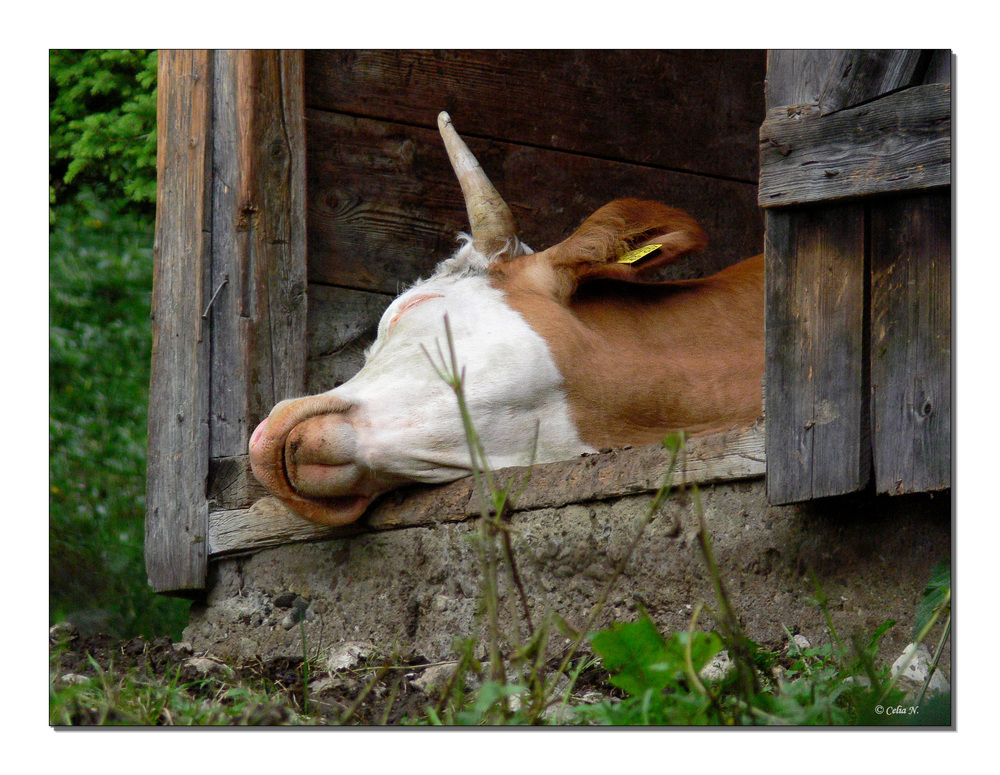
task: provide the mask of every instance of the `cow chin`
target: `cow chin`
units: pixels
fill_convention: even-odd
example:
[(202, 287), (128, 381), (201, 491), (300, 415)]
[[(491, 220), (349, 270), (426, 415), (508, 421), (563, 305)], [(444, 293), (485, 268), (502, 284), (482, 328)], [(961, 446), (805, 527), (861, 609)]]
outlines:
[(280, 402), (253, 432), (249, 446), (251, 467), (256, 479), (298, 515), (315, 522), (334, 526), (345, 525), (358, 519), (373, 499), (373, 493), (365, 489), (371, 486), (355, 458), (356, 442), (353, 429), (344, 416), (350, 405), (329, 394)]
[(333, 527), (346, 526), (358, 520), (364, 513), (368, 506), (372, 501), (372, 497), (362, 496), (349, 496), (326, 498), (305, 498), (297, 497), (291, 498), (279, 496), (282, 502), (299, 516), (314, 523)]

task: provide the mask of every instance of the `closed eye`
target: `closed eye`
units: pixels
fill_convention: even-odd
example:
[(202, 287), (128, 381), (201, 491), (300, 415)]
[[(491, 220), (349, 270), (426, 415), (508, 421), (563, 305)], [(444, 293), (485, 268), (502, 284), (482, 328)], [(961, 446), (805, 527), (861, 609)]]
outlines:
[(406, 300), (399, 308), (390, 320), (388, 324), (388, 330), (390, 333), (398, 321), (403, 314), (413, 308), (421, 304), (434, 298), (442, 298), (444, 294), (431, 293), (426, 294), (418, 294)]

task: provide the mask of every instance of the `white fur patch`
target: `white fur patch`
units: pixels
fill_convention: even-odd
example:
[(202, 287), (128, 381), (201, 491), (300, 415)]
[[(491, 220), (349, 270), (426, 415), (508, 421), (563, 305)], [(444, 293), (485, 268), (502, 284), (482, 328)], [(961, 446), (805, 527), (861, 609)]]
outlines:
[[(359, 464), (373, 470), (386, 489), (405, 480), (441, 483), (469, 473), (471, 461), (455, 395), (434, 370), (442, 367), (442, 357), (450, 368), (444, 321), (446, 314), (453, 336), (459, 369), (464, 371), (465, 397), (477, 432), (493, 468), (530, 464), (534, 445), (534, 462), (555, 461), (593, 450), (581, 441), (570, 415), (561, 377), (545, 341), (504, 301), (503, 292), (491, 287), (484, 273), (489, 261), (467, 241), (453, 258), (442, 263), (433, 277), (417, 284), (391, 303), (380, 321), (378, 335), (359, 374), (331, 392), (357, 406), (350, 415), (358, 437)], [(408, 299), (418, 295), (426, 298), (408, 306)]]

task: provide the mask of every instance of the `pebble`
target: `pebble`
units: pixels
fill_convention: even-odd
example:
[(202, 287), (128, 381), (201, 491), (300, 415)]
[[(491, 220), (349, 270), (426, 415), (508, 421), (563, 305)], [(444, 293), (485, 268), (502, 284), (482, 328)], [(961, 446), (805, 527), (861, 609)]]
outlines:
[(205, 656), (201, 657), (191, 657), (185, 661), (185, 665), (193, 668), (202, 674), (208, 676), (214, 673), (220, 673), (228, 675), (232, 674), (232, 669), (221, 661), (212, 657)]
[(304, 598), (297, 596), (287, 605), (278, 605), (277, 598), (274, 604), (278, 607), (291, 609), (283, 618), (280, 625), (287, 631), (304, 620), (310, 620), (314, 617), (309, 610), (309, 606), (310, 602)]
[(734, 668), (734, 664), (727, 649), (716, 654), (702, 669), (699, 674), (702, 679), (714, 683), (720, 681), (726, 677)]
[(366, 641), (346, 641), (333, 646), (328, 653), (326, 664), (327, 670), (331, 672), (353, 668), (359, 665), (375, 651), (375, 645)]
[(412, 685), (430, 696), (439, 696), (446, 687), (454, 672), (457, 665), (457, 660), (429, 667), (421, 671), (420, 675), (410, 681)]
[(80, 634), (78, 627), (72, 623), (67, 621), (63, 621), (55, 624), (50, 627), (49, 633), (50, 645), (65, 645), (79, 638)]
[[(933, 659), (928, 647), (924, 644), (918, 644), (910, 643), (904, 650), (900, 657), (892, 665), (891, 672), (894, 677), (901, 673), (898, 686), (907, 691), (919, 691), (927, 679)], [(950, 692), (950, 685), (941, 670), (935, 670), (928, 686), (927, 694), (932, 695)]]
[(298, 597), (295, 593), (290, 592), (286, 592), (280, 594), (274, 598), (272, 602), (275, 607), (287, 609), (287, 608), (291, 608)]

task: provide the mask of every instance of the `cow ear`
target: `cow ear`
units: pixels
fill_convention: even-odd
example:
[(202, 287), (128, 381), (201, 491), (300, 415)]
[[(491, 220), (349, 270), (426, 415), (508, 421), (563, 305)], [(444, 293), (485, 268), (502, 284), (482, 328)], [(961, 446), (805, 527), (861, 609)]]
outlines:
[(707, 246), (707, 234), (689, 214), (656, 202), (631, 199), (613, 201), (595, 212), (567, 239), (546, 251), (554, 268), (562, 274), (571, 273), (577, 282), (583, 278), (604, 277), (627, 279), (668, 263), (683, 255)]

